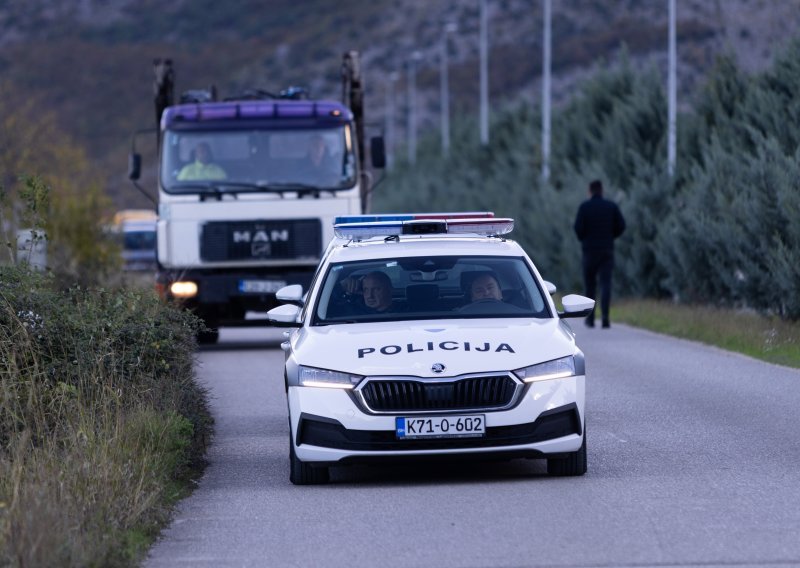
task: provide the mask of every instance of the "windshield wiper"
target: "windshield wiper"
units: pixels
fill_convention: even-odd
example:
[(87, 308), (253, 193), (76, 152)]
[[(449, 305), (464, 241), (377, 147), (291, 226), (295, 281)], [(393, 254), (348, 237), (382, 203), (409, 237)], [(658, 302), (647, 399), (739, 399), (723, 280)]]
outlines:
[(263, 191), (262, 186), (254, 183), (222, 180), (216, 180), (205, 182), (196, 182), (185, 184), (183, 183), (172, 186), (170, 190), (190, 190), (197, 191), (201, 196), (206, 196), (211, 195), (220, 200), (223, 194), (227, 194), (231, 195), (235, 198), (238, 193), (249, 192)]
[(173, 191), (189, 190), (197, 192), (202, 196), (213, 196), (219, 199), (225, 194), (236, 196), (238, 193), (249, 192), (269, 191), (279, 193), (282, 197), (285, 192), (295, 192), (301, 195), (316, 194), (323, 192), (329, 192), (334, 193), (342, 188), (321, 187), (314, 185), (298, 182), (246, 182), (222, 180), (212, 180), (214, 181), (201, 182), (181, 183), (173, 185), (169, 189)]
[(305, 194), (318, 194), (321, 192), (328, 192), (333, 193), (343, 188), (331, 187), (322, 187), (315, 185), (298, 182), (273, 182), (259, 185), (259, 187), (265, 190), (279, 192), (281, 195), (285, 192), (296, 192), (302, 195)]
[(325, 321), (321, 321), (313, 325), (320, 326), (324, 326), (344, 324), (350, 324), (361, 323), (361, 320), (339, 320), (331, 321), (327, 320)]

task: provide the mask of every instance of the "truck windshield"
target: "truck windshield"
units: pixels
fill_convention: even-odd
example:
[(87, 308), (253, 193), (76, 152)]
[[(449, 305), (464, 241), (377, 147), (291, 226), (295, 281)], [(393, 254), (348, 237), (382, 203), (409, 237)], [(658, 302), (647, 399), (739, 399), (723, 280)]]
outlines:
[(164, 190), (171, 193), (196, 193), (208, 190), (216, 192), (341, 190), (352, 188), (356, 182), (356, 161), (352, 136), (349, 124), (332, 128), (302, 129), (251, 129), (192, 131), (167, 130), (164, 134), (162, 151), (161, 180)]

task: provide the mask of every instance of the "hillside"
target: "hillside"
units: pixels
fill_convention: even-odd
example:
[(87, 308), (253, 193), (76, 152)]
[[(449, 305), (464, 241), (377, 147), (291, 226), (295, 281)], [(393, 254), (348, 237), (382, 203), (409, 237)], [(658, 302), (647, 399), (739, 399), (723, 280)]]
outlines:
[[(290, 84), (307, 84), (316, 96), (339, 97), (338, 78), (341, 52), (354, 48), (362, 51), (367, 77), (369, 119), (382, 122), (389, 73), (403, 70), (410, 53), (418, 48), (423, 54), (418, 76), (422, 129), (435, 126), (438, 115), (438, 65), (443, 21), (455, 21), (460, 29), (451, 38), (451, 90), (455, 112), (473, 112), (478, 100), (478, 0), (303, 0), (244, 0), (222, 3), (211, 0), (179, 0), (166, 4), (152, 0), (30, 0), (5, 3), (0, 10), (0, 67), (8, 103), (28, 99), (57, 113), (61, 126), (87, 149), (116, 204), (143, 205), (123, 176), (131, 131), (153, 125), (151, 98), (151, 59), (162, 55), (174, 58), (179, 89), (216, 84), (223, 93), (254, 85), (274, 89)], [(614, 61), (623, 44), (636, 65), (666, 65), (667, 2), (647, 0), (556, 0), (553, 9), (553, 53), (555, 100), (566, 100), (576, 85), (603, 61)], [(800, 0), (678, 0), (679, 76), (683, 105), (718, 54), (732, 50), (746, 70), (759, 71), (800, 25)], [(541, 52), (541, 3), (537, 0), (490, 0), (491, 104), (520, 100), (538, 101)], [(398, 137), (402, 135), (406, 83), (402, 72), (396, 86), (398, 106)]]

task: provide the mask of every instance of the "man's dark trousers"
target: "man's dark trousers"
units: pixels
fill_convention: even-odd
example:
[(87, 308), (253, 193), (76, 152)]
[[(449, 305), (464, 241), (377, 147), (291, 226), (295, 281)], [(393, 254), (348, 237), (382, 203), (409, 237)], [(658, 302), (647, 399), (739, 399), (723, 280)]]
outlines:
[[(599, 275), (600, 285), (600, 297), (601, 315), (603, 323), (607, 326), (610, 319), (609, 315), (612, 273), (614, 265), (614, 255), (613, 250), (584, 250), (583, 255), (583, 272), (586, 296), (593, 299), (597, 299), (597, 280)], [(594, 307), (592, 313), (587, 318), (587, 324), (594, 325)]]

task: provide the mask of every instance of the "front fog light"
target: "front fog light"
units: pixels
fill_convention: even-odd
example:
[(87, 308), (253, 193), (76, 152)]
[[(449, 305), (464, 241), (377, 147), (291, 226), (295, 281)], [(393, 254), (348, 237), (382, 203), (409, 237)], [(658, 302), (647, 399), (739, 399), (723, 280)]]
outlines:
[(299, 371), (299, 383), (304, 386), (313, 387), (353, 389), (363, 377), (346, 373), (314, 368), (310, 367), (300, 366)]
[(513, 372), (526, 383), (569, 377), (575, 375), (575, 364), (573, 355), (516, 370)]

